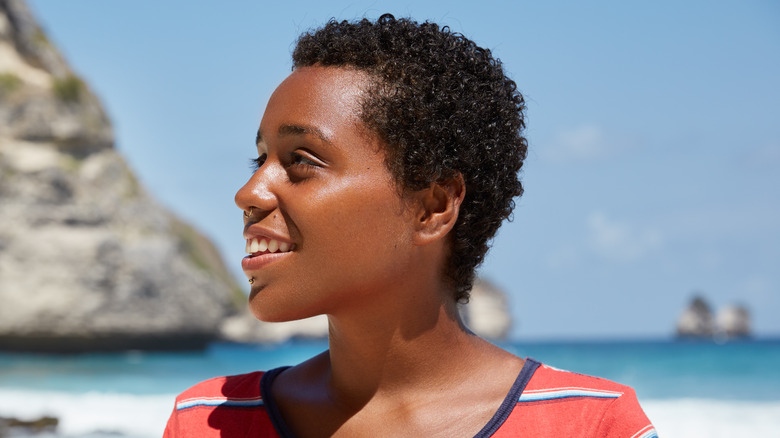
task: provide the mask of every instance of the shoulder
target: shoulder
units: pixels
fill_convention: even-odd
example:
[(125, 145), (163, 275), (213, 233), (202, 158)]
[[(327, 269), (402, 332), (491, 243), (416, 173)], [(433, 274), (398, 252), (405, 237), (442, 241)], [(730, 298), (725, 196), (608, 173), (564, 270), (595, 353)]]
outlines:
[[(515, 407), (499, 431), (516, 433), (521, 431), (531, 436), (577, 436), (646, 438), (657, 437), (655, 430), (640, 406), (633, 389), (628, 386), (605, 379), (558, 369), (545, 365), (540, 365), (536, 370), (517, 400)], [(502, 436), (499, 432), (494, 436)]]
[(533, 400), (560, 398), (583, 397), (617, 398), (625, 394), (634, 394), (633, 388), (606, 379), (564, 370), (541, 364), (537, 369), (526, 387), (520, 399)]
[(205, 404), (214, 404), (222, 401), (255, 399), (262, 400), (260, 389), (260, 381), (265, 372), (254, 372), (245, 374), (217, 377), (200, 382), (179, 394), (176, 399), (177, 407), (186, 408), (186, 405), (191, 405), (200, 401)]
[(273, 437), (277, 436), (265, 410), (265, 406), (260, 387), (263, 372), (254, 372), (246, 374), (218, 377), (203, 381), (187, 389), (177, 396), (173, 410), (166, 427), (164, 437), (169, 438), (191, 436), (207, 437), (228, 436), (246, 436)]

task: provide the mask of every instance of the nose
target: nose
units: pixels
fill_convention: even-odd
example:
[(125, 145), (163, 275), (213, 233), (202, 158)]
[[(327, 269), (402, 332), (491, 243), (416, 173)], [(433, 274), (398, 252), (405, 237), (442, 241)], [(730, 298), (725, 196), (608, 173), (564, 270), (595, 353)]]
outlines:
[(251, 209), (260, 210), (261, 213), (266, 214), (272, 211), (278, 207), (278, 203), (277, 194), (275, 189), (278, 183), (284, 176), (279, 174), (278, 166), (266, 161), (260, 168), (256, 170), (250, 178), (237, 192), (235, 196), (235, 204), (243, 211), (248, 211)]

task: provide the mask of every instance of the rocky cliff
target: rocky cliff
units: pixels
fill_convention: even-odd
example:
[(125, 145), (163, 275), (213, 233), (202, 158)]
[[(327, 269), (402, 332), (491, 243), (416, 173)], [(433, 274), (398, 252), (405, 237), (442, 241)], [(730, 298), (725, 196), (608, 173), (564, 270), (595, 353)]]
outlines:
[(245, 298), (223, 264), (214, 246), (194, 229), (157, 204), (141, 186), (113, 146), (112, 126), (98, 100), (67, 64), (20, 0), (0, 0), (0, 349), (64, 351), (141, 348), (189, 348), (199, 346), (217, 336), (219, 325)]
[[(115, 148), (111, 124), (98, 99), (68, 65), (44, 33), (22, 0), (0, 0), (0, 349), (67, 352), (105, 350), (198, 348), (213, 340), (248, 342), (277, 342), (292, 338), (327, 337), (327, 320), (324, 316), (296, 322), (273, 324), (259, 322), (246, 310), (246, 298), (229, 274), (213, 245), (195, 230), (156, 203), (135, 178)], [(465, 321), (475, 333), (493, 339), (505, 337), (511, 324), (505, 294), (486, 282), (476, 283), (470, 304), (460, 309)]]

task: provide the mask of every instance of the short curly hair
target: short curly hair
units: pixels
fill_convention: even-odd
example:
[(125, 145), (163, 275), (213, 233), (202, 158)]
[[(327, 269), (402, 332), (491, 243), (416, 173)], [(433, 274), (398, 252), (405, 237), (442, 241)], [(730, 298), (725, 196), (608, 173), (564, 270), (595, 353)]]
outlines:
[(477, 267), (483, 260), (490, 242), (504, 219), (510, 218), (515, 198), (524, 192), (519, 176), (527, 151), (527, 140), (522, 134), (525, 127), (525, 102), (515, 83), (505, 75), (500, 60), (462, 35), (430, 22), (418, 23), (413, 20), (384, 14), (375, 22), (365, 19), (356, 22), (331, 20), (321, 28), (301, 35), (293, 52), (293, 69), (315, 65), (354, 68), (371, 75), (372, 81), (362, 108), (362, 119), (386, 144), (387, 166), (404, 190), (416, 191), (461, 174), (465, 182), (466, 192), (452, 235), (449, 258), (444, 274), (453, 281), (456, 301), (467, 303)]

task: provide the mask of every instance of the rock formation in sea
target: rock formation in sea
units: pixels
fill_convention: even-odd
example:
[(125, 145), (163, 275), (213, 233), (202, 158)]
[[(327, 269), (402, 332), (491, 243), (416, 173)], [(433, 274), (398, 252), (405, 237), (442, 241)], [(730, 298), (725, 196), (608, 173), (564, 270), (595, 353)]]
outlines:
[(507, 294), (497, 286), (485, 278), (478, 278), (475, 282), (469, 303), (460, 307), (461, 314), (466, 325), (475, 333), (483, 337), (491, 339), (502, 339), (506, 338), (512, 325), (512, 321), (508, 306)]
[[(277, 342), (289, 339), (315, 339), (327, 337), (328, 333), (327, 317), (323, 315), (298, 321), (278, 323), (266, 323), (257, 321), (248, 310), (227, 318), (221, 329), (221, 335), (223, 339), (236, 342), (255, 343)], [(512, 325), (512, 320), (509, 312), (507, 294), (492, 283), (484, 279), (477, 279), (474, 285), (469, 303), (459, 306), (462, 318), (468, 327), (475, 333), (483, 337), (497, 340), (506, 338)]]
[(221, 338), (226, 341), (242, 343), (277, 343), (292, 339), (325, 339), (328, 335), (328, 325), (327, 316), (323, 315), (296, 321), (270, 323), (258, 321), (248, 309), (226, 319), (220, 330)]
[(704, 338), (727, 339), (751, 336), (751, 325), (750, 314), (746, 307), (738, 305), (728, 305), (721, 308), (717, 313), (717, 318), (711, 307), (702, 296), (695, 296), (689, 306), (678, 319), (677, 328), (677, 336), (687, 338)]
[(156, 203), (137, 180), (115, 148), (111, 123), (97, 98), (60, 55), (21, 0), (0, 0), (0, 345), (1, 349), (64, 351), (141, 348), (187, 348), (199, 346), (214, 338), (223, 319), (236, 311), (238, 302), (246, 301), (213, 245), (193, 228)]
[(715, 332), (714, 317), (710, 306), (702, 296), (695, 296), (688, 307), (678, 319), (676, 332), (678, 337), (712, 337)]
[(736, 305), (727, 305), (720, 309), (717, 314), (717, 335), (726, 338), (736, 338), (751, 336), (751, 323), (749, 311), (744, 306)]

